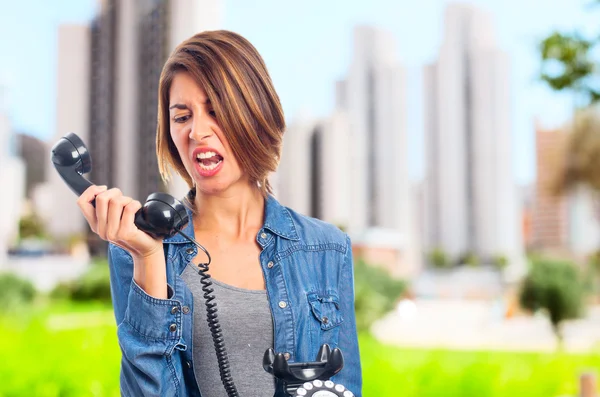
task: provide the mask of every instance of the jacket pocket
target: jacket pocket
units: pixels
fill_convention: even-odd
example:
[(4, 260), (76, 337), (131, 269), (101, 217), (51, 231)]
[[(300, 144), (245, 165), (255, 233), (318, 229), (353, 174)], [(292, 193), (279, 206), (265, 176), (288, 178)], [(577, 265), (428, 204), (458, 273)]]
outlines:
[(343, 322), (343, 319), (339, 309), (339, 300), (337, 296), (333, 294), (328, 294), (308, 293), (308, 301), (313, 315), (319, 325), (321, 330), (329, 330), (338, 326)]

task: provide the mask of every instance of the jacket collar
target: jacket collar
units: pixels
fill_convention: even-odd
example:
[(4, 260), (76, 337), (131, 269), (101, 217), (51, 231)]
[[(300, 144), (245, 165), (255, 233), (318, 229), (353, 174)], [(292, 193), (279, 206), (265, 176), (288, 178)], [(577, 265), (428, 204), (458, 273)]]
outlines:
[[(268, 195), (265, 205), (265, 214), (263, 228), (268, 230), (277, 235), (283, 238), (291, 240), (299, 240), (296, 228), (295, 223), (289, 210), (278, 202), (272, 195)], [(188, 215), (189, 221), (182, 230), (182, 232), (195, 239), (192, 213), (191, 209), (186, 206), (186, 211)], [(163, 240), (164, 243), (173, 244), (189, 243), (189, 241), (179, 233)]]
[(272, 195), (268, 195), (265, 206), (265, 219), (263, 227), (283, 238), (291, 240), (299, 240), (295, 223), (289, 210), (278, 202)]

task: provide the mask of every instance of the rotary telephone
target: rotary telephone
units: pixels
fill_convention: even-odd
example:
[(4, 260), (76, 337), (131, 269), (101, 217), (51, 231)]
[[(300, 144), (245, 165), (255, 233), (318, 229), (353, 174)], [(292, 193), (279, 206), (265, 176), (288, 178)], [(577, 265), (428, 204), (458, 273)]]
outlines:
[[(223, 342), (223, 338), (218, 322), (216, 304), (210, 290), (211, 283), (208, 271), (211, 260), (209, 252), (199, 243), (181, 231), (189, 221), (187, 211), (181, 202), (167, 193), (151, 193), (142, 207), (135, 215), (135, 226), (155, 238), (167, 238), (179, 233), (203, 251), (208, 256), (208, 262), (197, 265), (207, 308), (207, 317), (217, 356), (222, 382), (229, 397), (239, 396), (230, 373), (227, 355)], [(288, 363), (283, 354), (277, 354), (271, 349), (267, 350), (263, 358), (263, 368), (277, 379), (276, 391), (295, 397), (354, 397), (353, 393), (342, 386), (335, 384), (328, 379), (340, 371), (344, 365), (342, 353), (338, 348), (331, 350), (327, 344), (320, 347), (316, 362), (298, 363)], [(51, 151), (51, 160), (55, 168), (64, 181), (76, 195), (80, 196), (92, 183), (82, 176), (91, 171), (92, 163), (90, 154), (82, 140), (75, 133), (69, 133), (56, 142)]]

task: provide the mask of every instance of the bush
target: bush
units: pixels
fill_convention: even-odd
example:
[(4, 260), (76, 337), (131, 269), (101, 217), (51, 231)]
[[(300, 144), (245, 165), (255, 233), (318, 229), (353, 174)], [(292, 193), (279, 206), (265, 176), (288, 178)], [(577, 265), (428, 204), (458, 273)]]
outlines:
[(88, 271), (81, 277), (74, 281), (60, 284), (55, 287), (51, 294), (54, 299), (69, 299), (75, 301), (94, 301), (111, 302), (110, 282), (109, 269), (106, 261), (99, 261), (93, 263)]
[(497, 269), (502, 270), (506, 268), (508, 264), (508, 259), (506, 255), (500, 254), (496, 254), (492, 259), (492, 263)]
[(406, 282), (392, 278), (384, 269), (369, 265), (359, 259), (355, 264), (355, 307), (357, 327), (360, 331), (368, 330), (372, 323), (390, 311), (394, 309), (396, 301), (406, 289)]
[(435, 248), (427, 255), (429, 264), (434, 267), (439, 269), (440, 268), (448, 268), (450, 265), (450, 261), (447, 254), (440, 248)]
[(46, 229), (44, 223), (41, 218), (34, 213), (22, 217), (19, 221), (19, 235), (21, 239), (32, 238), (43, 238), (47, 237)]
[(6, 312), (11, 310), (16, 307), (26, 304), (31, 303), (36, 296), (36, 292), (35, 288), (31, 282), (16, 275), (11, 273), (0, 273), (0, 312)]
[(468, 251), (470, 252), (466, 252), (458, 257), (456, 263), (457, 266), (466, 265), (472, 267), (477, 267), (480, 263), (480, 258), (473, 252)]
[(529, 272), (523, 281), (519, 295), (520, 304), (524, 308), (534, 312), (541, 309), (547, 312), (559, 345), (562, 343), (562, 333), (561, 326), (564, 320), (577, 318), (582, 314), (584, 285), (577, 269), (573, 264), (563, 261), (541, 259), (533, 262)]

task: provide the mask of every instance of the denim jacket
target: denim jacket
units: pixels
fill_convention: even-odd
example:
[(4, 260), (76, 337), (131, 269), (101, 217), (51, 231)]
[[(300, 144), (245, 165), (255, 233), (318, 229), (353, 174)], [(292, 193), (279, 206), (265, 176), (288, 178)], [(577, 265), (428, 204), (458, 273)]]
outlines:
[[(266, 201), (264, 224), (255, 237), (261, 248), (260, 259), (273, 320), (275, 353), (289, 353), (289, 362), (302, 362), (315, 361), (319, 347), (325, 343), (341, 349), (344, 356), (344, 368), (331, 380), (343, 385), (358, 397), (362, 396), (362, 379), (354, 309), (354, 279), (351, 243), (347, 235), (332, 225), (301, 215), (282, 205), (270, 195)], [(120, 384), (123, 396), (201, 396), (194, 374), (193, 345), (193, 296), (181, 277), (186, 266), (198, 252), (196, 246), (178, 234), (164, 240), (167, 271), (168, 299), (157, 299), (146, 294), (133, 280), (133, 259), (125, 250), (111, 244), (108, 251), (112, 297), (117, 325), (118, 339), (122, 353)], [(194, 236), (191, 213), (190, 221), (183, 231), (188, 235)]]

